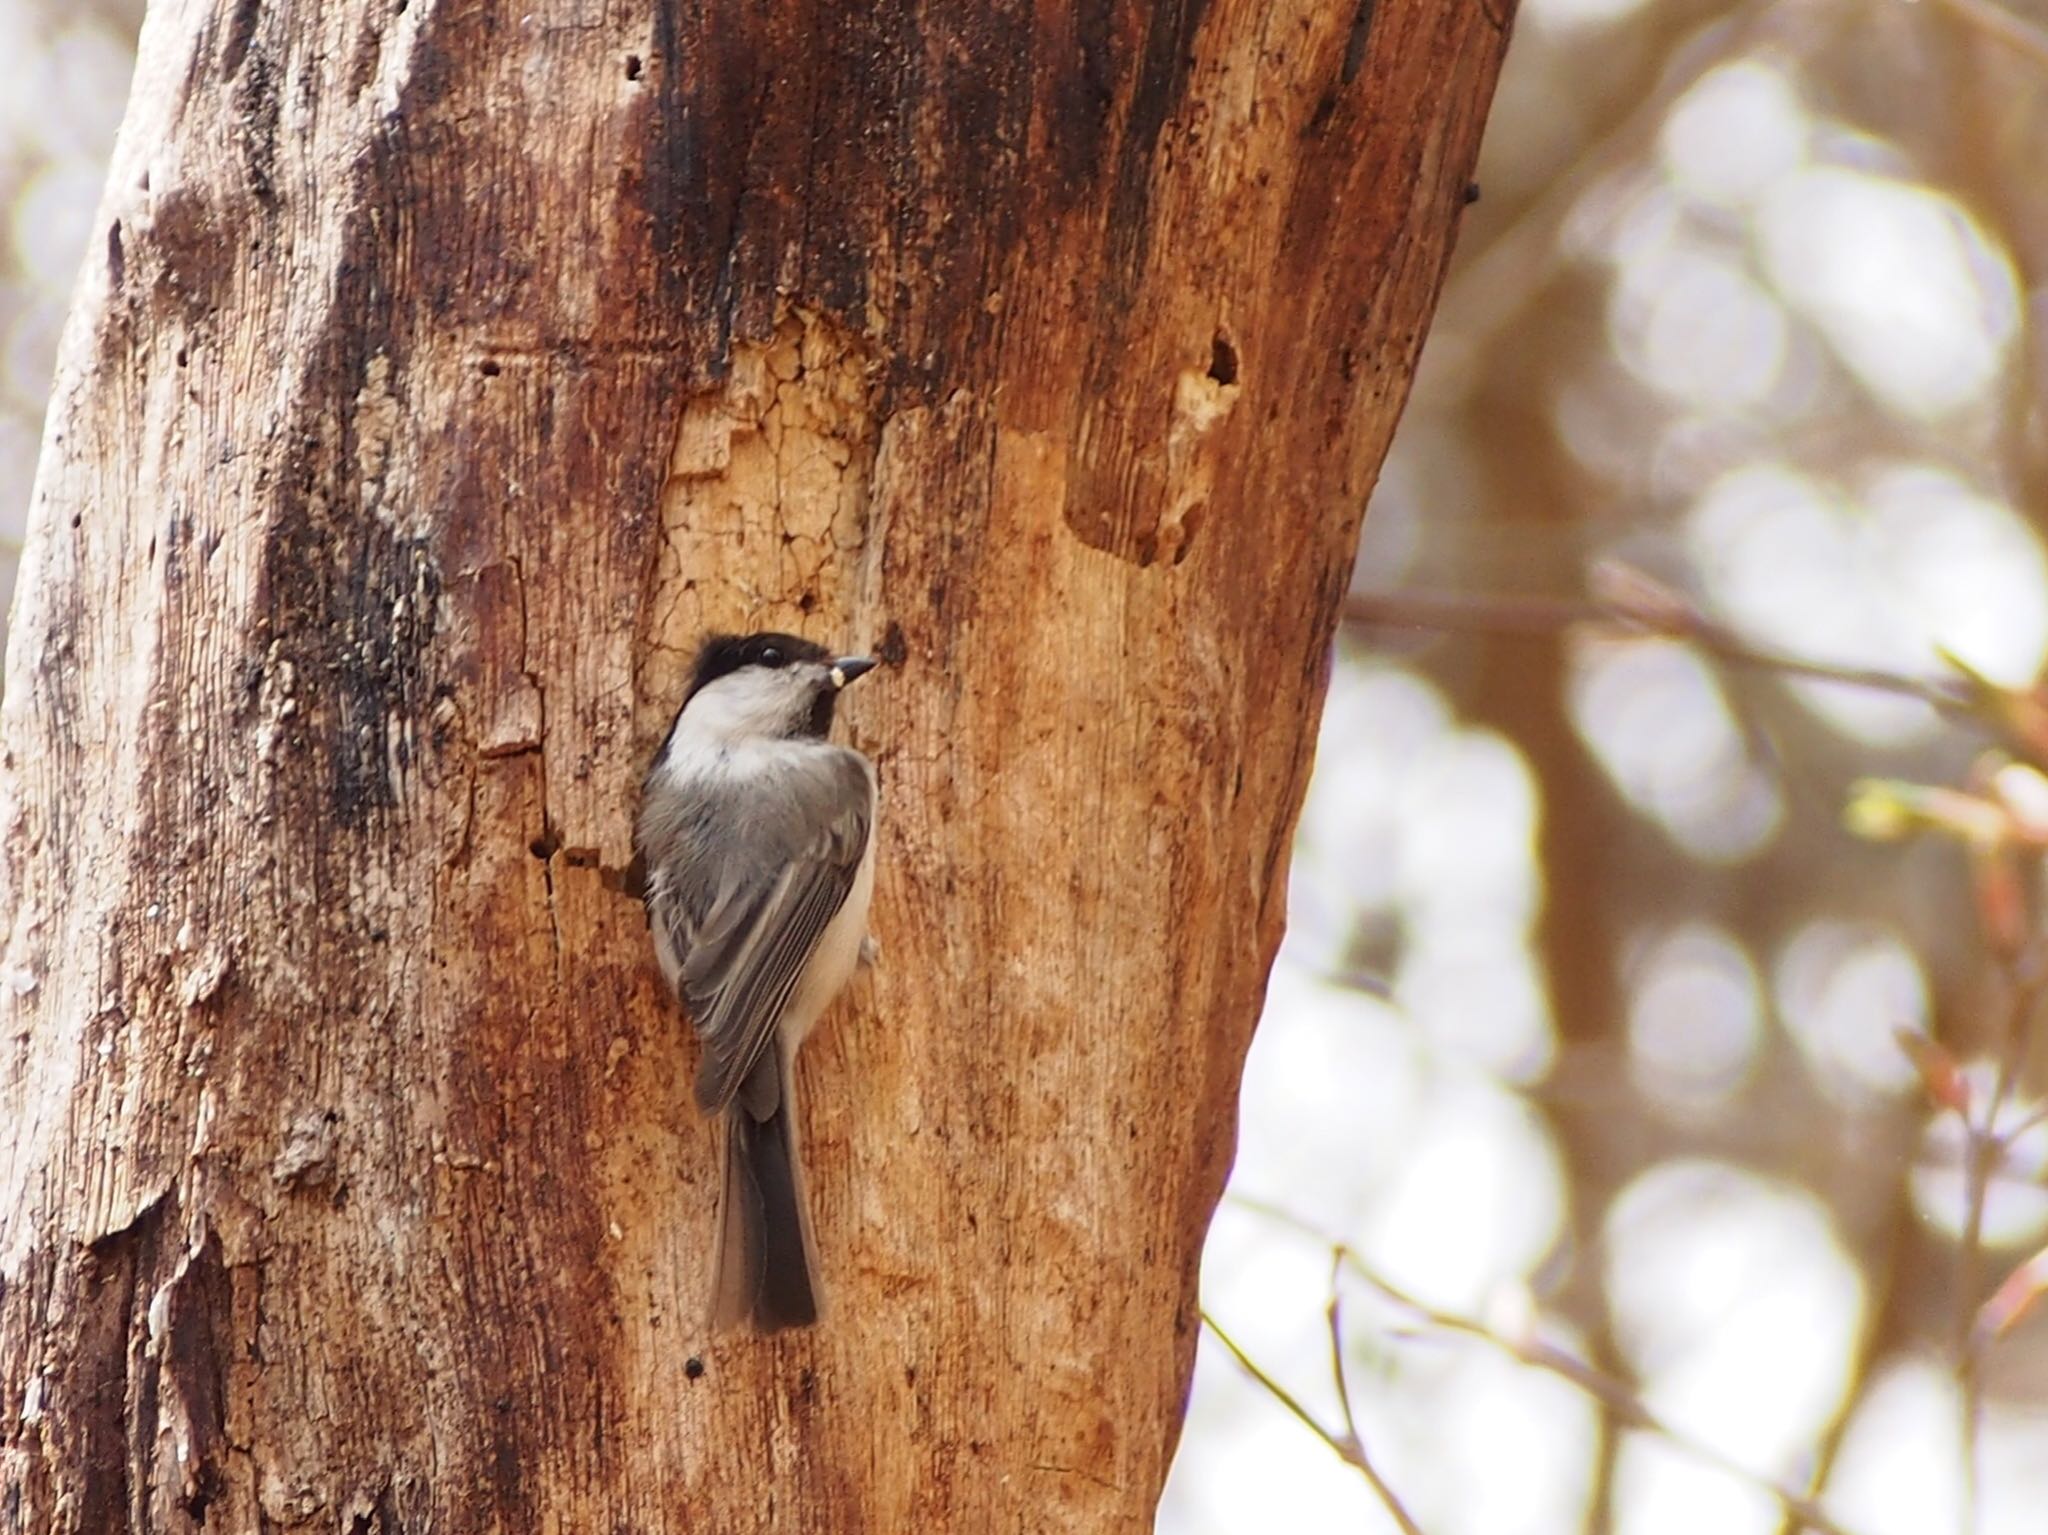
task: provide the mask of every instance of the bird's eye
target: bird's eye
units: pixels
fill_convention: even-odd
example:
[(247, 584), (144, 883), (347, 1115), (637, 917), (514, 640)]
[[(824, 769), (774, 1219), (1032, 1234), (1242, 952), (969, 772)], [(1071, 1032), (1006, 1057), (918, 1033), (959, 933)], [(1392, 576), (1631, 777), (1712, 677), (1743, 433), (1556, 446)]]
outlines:
[(761, 653), (761, 663), (770, 667), (778, 667), (783, 664), (783, 656), (779, 649), (770, 646)]

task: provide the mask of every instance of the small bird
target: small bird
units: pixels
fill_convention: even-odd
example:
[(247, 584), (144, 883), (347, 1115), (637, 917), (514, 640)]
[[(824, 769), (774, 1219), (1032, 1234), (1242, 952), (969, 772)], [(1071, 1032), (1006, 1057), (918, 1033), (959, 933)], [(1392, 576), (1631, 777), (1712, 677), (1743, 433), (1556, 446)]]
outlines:
[(838, 694), (877, 664), (870, 656), (839, 657), (800, 636), (759, 632), (750, 636), (712, 635), (701, 646), (683, 702), (645, 781), (635, 835), (657, 960), (703, 1044), (694, 1097), (701, 1111), (723, 1115), (723, 1164), (711, 1320), (721, 1330), (749, 1322), (764, 1333), (817, 1320), (822, 1296), (806, 1207), (793, 1088), (796, 1050), (869, 951), (867, 927), (874, 875), (875, 771), (865, 755), (827, 740)]

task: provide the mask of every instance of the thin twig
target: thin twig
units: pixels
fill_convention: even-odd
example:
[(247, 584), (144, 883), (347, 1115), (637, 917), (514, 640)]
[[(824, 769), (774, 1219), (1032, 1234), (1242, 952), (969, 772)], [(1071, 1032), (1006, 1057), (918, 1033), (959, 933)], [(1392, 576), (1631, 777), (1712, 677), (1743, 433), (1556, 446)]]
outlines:
[[(1201, 1314), (1202, 1322), (1232, 1355), (1240, 1367), (1345, 1462), (1361, 1473), (1404, 1535), (1424, 1535), (1397, 1495), (1372, 1464), (1353, 1425), (1347, 1396), (1341, 1391), (1348, 1428), (1344, 1435), (1333, 1434), (1285, 1387), (1253, 1361), (1245, 1351), (1219, 1324), (1205, 1309)], [(1341, 1382), (1341, 1358), (1338, 1367)]]
[(1341, 989), (1354, 991), (1382, 1000), (1390, 1000), (1393, 995), (1393, 982), (1387, 975), (1359, 968), (1336, 972), (1321, 978), (1328, 984)]
[(1358, 1431), (1350, 1395), (1344, 1357), (1341, 1315), (1341, 1280), (1343, 1264), (1342, 1252), (1333, 1248), (1330, 1281), (1330, 1299), (1325, 1312), (1330, 1345), (1333, 1380), (1344, 1419), (1347, 1440), (1362, 1449), (1363, 1441)]
[(1372, 1464), (1355, 1419), (1344, 1359), (1341, 1313), (1341, 1278), (1343, 1259), (1341, 1251), (1333, 1247), (1329, 1302), (1326, 1313), (1330, 1341), (1333, 1378), (1345, 1424), (1345, 1439), (1355, 1452), (1357, 1467), (1370, 1483), (1404, 1535), (1420, 1535), (1419, 1528), (1396, 1493)]
[(1687, 642), (1725, 664), (1768, 671), (1797, 679), (1826, 682), (1907, 697), (1953, 715), (1973, 712), (1978, 707), (1964, 684), (1935, 678), (1820, 662), (1752, 643), (1694, 609), (1540, 597), (1506, 597), (1412, 592), (1356, 595), (1346, 601), (1342, 616), (1347, 623), (1376, 628), (1411, 628), (1517, 636), (1549, 635), (1583, 624), (1657, 635)]
[(1656, 1415), (1626, 1383), (1539, 1339), (1507, 1339), (1480, 1321), (1434, 1308), (1378, 1274), (1356, 1251), (1285, 1208), (1261, 1199), (1232, 1192), (1225, 1196), (1230, 1203), (1284, 1225), (1331, 1247), (1343, 1265), (1379, 1294), (1416, 1319), (1439, 1330), (1480, 1340), (1525, 1364), (1564, 1378), (1606, 1408), (1622, 1425), (1651, 1433), (1686, 1455), (1774, 1498), (1789, 1518), (1821, 1535), (1849, 1535), (1848, 1531), (1804, 1493), (1750, 1469), (1710, 1445), (1684, 1433)]
[(1955, 1336), (1959, 1373), (1962, 1452), (1962, 1483), (1959, 1514), (1961, 1535), (1975, 1535), (1980, 1501), (1980, 1459), (1983, 1398), (1980, 1345), (1977, 1327), (1978, 1293), (1982, 1286), (1983, 1226), (1990, 1185), (2007, 1152), (2011, 1137), (1998, 1131), (1997, 1118), (2015, 1090), (2024, 1068), (2033, 1031), (2029, 1027), (2042, 993), (2042, 980), (2017, 956), (2003, 966), (2009, 1001), (2002, 1015), (1997, 1076), (1981, 1114), (1964, 1114), (1963, 1121), (1967, 1141), (1964, 1224), (1958, 1243)]
[[(1889, 1237), (1874, 1254), (1866, 1289), (1867, 1299), (1860, 1311), (1853, 1353), (1859, 1379), (1868, 1379), (1871, 1358), (1880, 1345), (1881, 1332), (1901, 1270), (1901, 1249), (1919, 1227), (1909, 1190), (1902, 1180), (1896, 1184), (1891, 1205), (1893, 1218)], [(1803, 1485), (1807, 1498), (1818, 1498), (1835, 1471), (1847, 1441), (1860, 1395), (1852, 1390), (1843, 1393), (1806, 1466)], [(1773, 1535), (1799, 1535), (1797, 1522), (1783, 1513)]]
[(1201, 1320), (1233, 1356), (1241, 1368), (1337, 1454), (1348, 1462), (1352, 1459), (1350, 1448), (1323, 1426), (1291, 1392), (1254, 1362), (1244, 1350), (1207, 1310), (1202, 1309)]

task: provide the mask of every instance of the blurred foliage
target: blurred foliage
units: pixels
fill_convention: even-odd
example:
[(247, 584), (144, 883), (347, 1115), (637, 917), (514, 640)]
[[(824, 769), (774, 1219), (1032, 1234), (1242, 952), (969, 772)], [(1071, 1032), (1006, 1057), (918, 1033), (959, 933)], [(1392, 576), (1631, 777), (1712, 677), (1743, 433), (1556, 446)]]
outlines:
[[(1420, 1527), (1430, 1535), (1764, 1535), (1806, 1527), (1868, 1535), (2016, 1535), (2048, 1526), (2048, 1051), (2039, 1051), (2048, 701), (2034, 692), (2048, 654), (2048, 446), (2039, 391), (2048, 260), (2048, 9), (2023, 2), (1526, 0), (1500, 89), (1455, 267), (1367, 523), (1292, 879), (1290, 932), (1244, 1081), (1240, 1158), (1204, 1264), (1204, 1307), (1265, 1383), (1205, 1337), (1187, 1433), (1159, 1520), (1163, 1533)], [(1328, 1446), (1352, 1425), (1383, 1492)], [(1332, 1294), (1343, 1297), (1343, 1381), (1331, 1365)]]

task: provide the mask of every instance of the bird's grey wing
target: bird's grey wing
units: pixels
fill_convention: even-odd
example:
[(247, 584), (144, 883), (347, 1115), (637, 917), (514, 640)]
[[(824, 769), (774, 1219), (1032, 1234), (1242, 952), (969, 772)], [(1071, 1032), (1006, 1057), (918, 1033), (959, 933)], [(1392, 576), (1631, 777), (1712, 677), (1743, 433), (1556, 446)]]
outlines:
[(681, 879), (668, 914), (668, 936), (681, 962), (677, 990), (705, 1049), (696, 1094), (700, 1107), (715, 1111), (729, 1103), (772, 1040), (773, 1032), (820, 937), (854, 884), (871, 830), (872, 784), (865, 761), (852, 751), (821, 752), (778, 782), (755, 781), (747, 786), (747, 855), (699, 870), (699, 880)]

